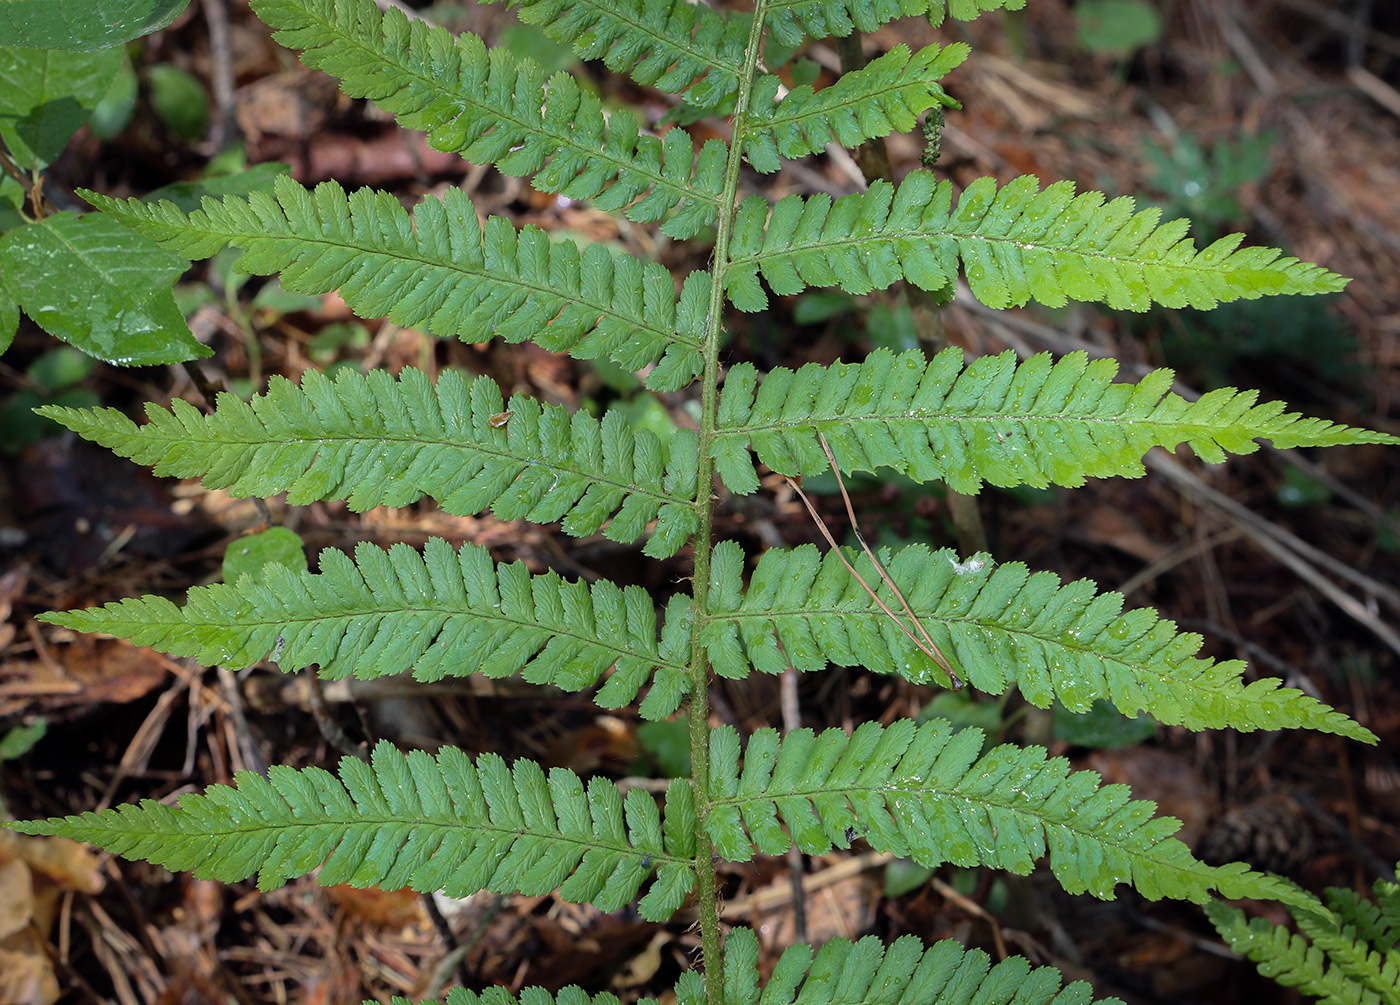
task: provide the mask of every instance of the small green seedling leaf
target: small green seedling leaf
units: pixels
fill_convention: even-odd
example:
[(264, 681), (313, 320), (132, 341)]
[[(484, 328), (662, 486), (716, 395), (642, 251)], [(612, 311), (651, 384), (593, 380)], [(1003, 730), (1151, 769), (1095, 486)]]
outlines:
[(884, 873), (884, 893), (887, 898), (895, 898), (904, 896), (924, 886), (934, 874), (936, 870), (932, 867), (920, 865), (909, 859), (895, 859), (886, 866)]
[(110, 140), (121, 134), (130, 123), (137, 105), (139, 86), (136, 73), (130, 62), (123, 60), (106, 93), (95, 109), (89, 123), (90, 131), (103, 140)]
[(1098, 749), (1133, 746), (1149, 739), (1155, 732), (1158, 724), (1151, 716), (1143, 714), (1130, 718), (1121, 713), (1106, 701), (1098, 700), (1084, 713), (1075, 713), (1056, 702), (1053, 713), (1053, 733), (1056, 738), (1075, 746)]
[(203, 138), (208, 129), (210, 118), (208, 98), (202, 84), (190, 74), (170, 64), (159, 64), (150, 68), (147, 75), (152, 106), (162, 121), (174, 134), (187, 141), (195, 141)]
[(66, 211), (20, 227), (0, 238), (0, 271), (12, 286), (18, 306), (46, 331), (96, 358), (119, 365), (150, 365), (174, 363), (212, 354), (195, 339), (176, 306), (170, 285), (187, 267), (186, 261), (98, 213), (81, 216)]
[(689, 719), (682, 719), (645, 722), (637, 726), (637, 740), (640, 747), (654, 762), (657, 770), (663, 777), (674, 778), (688, 777), (691, 773), (690, 734)]
[[(96, 52), (72, 52), (0, 46), (0, 137), (18, 165), (27, 170), (37, 170), (57, 159), (72, 136), (87, 122), (104, 98), (124, 59), (120, 47)], [(0, 0), (0, 25), (3, 21), (4, 0)]]
[(20, 46), (88, 52), (118, 45), (168, 26), (188, 6), (189, 0), (0, 0), (0, 45)]
[(223, 574), (225, 583), (237, 583), (242, 575), (249, 575), (257, 582), (264, 583), (264, 567), (270, 563), (283, 565), (295, 572), (306, 572), (308, 567), (302, 540), (295, 532), (283, 527), (271, 527), (265, 531), (239, 538), (227, 546), (223, 561)]
[(92, 358), (71, 347), (59, 346), (46, 352), (26, 369), (26, 376), (30, 381), (51, 394), (59, 392), (78, 385), (90, 375), (96, 362)]
[(938, 694), (922, 708), (915, 720), (919, 724), (934, 718), (946, 719), (951, 723), (955, 732), (971, 727), (980, 729), (987, 735), (989, 743), (991, 737), (999, 735), (1002, 727), (1002, 710), (997, 702), (978, 699), (964, 692), (945, 691)]
[(277, 177), (290, 174), (290, 165), (270, 160), (247, 169), (205, 176), (191, 181), (180, 181), (159, 188), (142, 197), (142, 201), (154, 205), (167, 201), (174, 203), (181, 211), (187, 213), (199, 209), (205, 197), (220, 199), (230, 196), (247, 197), (256, 192), (272, 194)]
[(44, 736), (47, 730), (47, 718), (40, 717), (30, 724), (11, 728), (0, 740), (0, 762), (14, 760), (29, 752)]
[(1090, 52), (1121, 57), (1129, 55), (1137, 49), (1158, 42), (1162, 33), (1162, 21), (1160, 13), (1144, 0), (1082, 0), (1075, 9), (1077, 23), (1076, 34), (1080, 45)]

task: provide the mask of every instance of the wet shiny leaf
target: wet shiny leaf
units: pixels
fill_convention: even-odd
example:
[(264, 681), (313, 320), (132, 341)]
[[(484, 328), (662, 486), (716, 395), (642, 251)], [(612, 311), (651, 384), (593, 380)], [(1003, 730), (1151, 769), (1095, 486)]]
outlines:
[(0, 238), (0, 270), (13, 288), (19, 307), (44, 329), (98, 359), (121, 365), (150, 365), (172, 363), (212, 354), (196, 341), (176, 306), (170, 284), (187, 268), (185, 260), (161, 249), (151, 241), (98, 214), (60, 213), (15, 229)]
[(184, 10), (190, 0), (0, 0), (0, 44), (52, 49), (91, 51), (117, 45), (167, 26)]
[[(0, 136), (14, 159), (22, 168), (36, 169), (54, 161), (62, 152), (71, 137), (86, 123), (105, 96), (123, 61), (121, 48), (86, 53), (0, 46), (0, 106), (6, 113), (0, 117)], [(5, 0), (0, 0), (0, 27), (4, 17)]]

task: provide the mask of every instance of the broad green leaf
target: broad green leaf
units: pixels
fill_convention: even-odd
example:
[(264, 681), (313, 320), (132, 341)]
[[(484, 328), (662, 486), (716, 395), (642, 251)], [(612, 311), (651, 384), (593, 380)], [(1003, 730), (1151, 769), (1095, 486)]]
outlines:
[(258, 583), (265, 583), (264, 566), (271, 563), (285, 566), (295, 572), (306, 572), (308, 567), (302, 540), (296, 533), (286, 527), (272, 527), (262, 532), (239, 538), (228, 545), (223, 558), (223, 574), (225, 583), (234, 584), (244, 575), (249, 575)]
[(0, 0), (0, 45), (6, 45), (79, 51), (92, 51), (118, 45), (166, 27), (185, 9), (190, 0)]
[[(0, 137), (18, 164), (25, 169), (37, 169), (55, 160), (72, 137), (88, 120), (106, 94), (123, 60), (121, 48), (84, 53), (0, 46)], [(6, 1), (0, 0), (0, 20)]]
[(7, 351), (16, 336), (20, 317), (20, 312), (13, 286), (6, 277), (4, 270), (0, 268), (0, 353)]
[(27, 198), (26, 189), (20, 182), (6, 173), (0, 171), (0, 234), (27, 221), (21, 213)]
[(247, 197), (256, 192), (272, 194), (276, 178), (290, 174), (290, 165), (274, 161), (259, 164), (243, 170), (185, 181), (171, 183), (147, 194), (141, 201), (153, 206), (167, 200), (186, 213), (199, 209), (205, 197), (220, 198), (228, 196)]
[(45, 330), (99, 359), (121, 365), (151, 365), (177, 362), (212, 354), (195, 340), (176, 306), (170, 285), (186, 268), (185, 261), (101, 215), (60, 213), (13, 230), (0, 239), (0, 273), (12, 284), (19, 307)]

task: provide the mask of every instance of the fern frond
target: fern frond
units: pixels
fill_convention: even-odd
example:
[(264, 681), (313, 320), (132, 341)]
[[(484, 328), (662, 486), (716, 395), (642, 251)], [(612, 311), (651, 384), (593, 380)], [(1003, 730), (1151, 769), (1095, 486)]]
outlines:
[(166, 476), (201, 479), (208, 488), (227, 489), (232, 496), (266, 498), (286, 491), (290, 504), (346, 499), (354, 512), (382, 505), (403, 506), (429, 495), (453, 515), (471, 515), (489, 508), (502, 520), (561, 521), (564, 531), (580, 537), (599, 532), (622, 543), (637, 539), (656, 521), (646, 552), (658, 558), (674, 554), (699, 525), (695, 505), (697, 446), (693, 431), (678, 430), (668, 458), (654, 433), (633, 430), (620, 413), (608, 412), (602, 422), (518, 395), (506, 404), (496, 383), (486, 375), (469, 381), (454, 370), (444, 371), (435, 387), (422, 372), (407, 367), (397, 379), (380, 370), (366, 375), (343, 369), (334, 381), (314, 370), (306, 372), (300, 387), (275, 375), (267, 392), (248, 401), (222, 393), (211, 416), (178, 399), (168, 411), (148, 402), (148, 423), (138, 426), (115, 408), (79, 409), (50, 406), (43, 414), (83, 436)]
[(1346, 888), (1329, 888), (1325, 891), (1328, 906), (1343, 924), (1354, 927), (1357, 936), (1383, 952), (1390, 952), (1400, 940), (1400, 905), (1397, 901), (1400, 890), (1400, 884), (1382, 879), (1374, 884), (1375, 901), (1363, 899), (1353, 890)]
[(1001, 9), (1020, 10), (1025, 6), (1025, 0), (771, 0), (768, 9), (767, 25), (778, 43), (785, 46), (798, 45), (804, 33), (814, 38), (847, 37), (854, 31), (870, 32), (899, 17), (923, 15), (935, 26), (940, 25), (949, 14), (956, 20), (971, 21), (983, 13)]
[(1367, 937), (1374, 929), (1364, 921), (1361, 925), (1335, 911), (1338, 904), (1346, 908), (1346, 895), (1354, 892), (1329, 889), (1327, 893), (1332, 911), (1292, 911), (1301, 933), (1326, 955), (1333, 969), (1338, 970), (1353, 983), (1365, 987), (1386, 1000), (1400, 1005), (1400, 952), (1392, 946), (1372, 946)]
[(775, 98), (780, 81), (774, 77), (764, 77), (756, 83), (753, 104), (744, 131), (744, 150), (752, 165), (761, 172), (775, 172), (782, 165), (778, 157), (796, 158), (822, 150), (833, 136), (839, 144), (854, 148), (868, 139), (914, 128), (919, 113), (933, 106), (956, 106), (937, 81), (965, 60), (971, 49), (964, 43), (945, 46), (931, 45), (912, 55), (906, 45), (898, 45), (863, 68), (843, 74), (837, 82), (817, 92), (809, 84), (795, 88), (778, 102)]
[(581, 252), (571, 240), (554, 241), (538, 228), (515, 229), (505, 218), (488, 217), (483, 231), (469, 197), (459, 189), (448, 189), (442, 199), (425, 198), (410, 215), (391, 194), (362, 189), (348, 195), (335, 181), (308, 190), (285, 176), (277, 178), (274, 197), (259, 192), (248, 198), (205, 199), (202, 209), (186, 213), (167, 200), (156, 205), (84, 193), (93, 204), (128, 227), (191, 260), (211, 257), (230, 244), (245, 251), (235, 265), (249, 274), (281, 273), (284, 287), (314, 295), (337, 290), (355, 313), (474, 342), (498, 336), (513, 343), (530, 339), (550, 350), (585, 358), (607, 357), (634, 371), (660, 362), (648, 381), (655, 389), (675, 389), (689, 382), (701, 368), (700, 348), (709, 296), (709, 275), (695, 272), (687, 279), (678, 306), (673, 279), (666, 268), (593, 243)]
[[(1271, 925), (1265, 918), (1248, 919), (1243, 911), (1215, 900), (1203, 905), (1207, 916), (1231, 949), (1255, 962), (1260, 973), (1286, 987), (1295, 987), (1303, 993), (1319, 998), (1326, 1005), (1400, 1005), (1400, 966), (1393, 949), (1386, 952), (1369, 952), (1348, 934), (1334, 929), (1321, 939), (1291, 932), (1284, 926)], [(1301, 925), (1308, 912), (1294, 911)]]
[(13, 824), (24, 833), (58, 835), (92, 843), (119, 855), (230, 883), (257, 875), (259, 888), (272, 889), (320, 867), (319, 883), (445, 892), (458, 898), (482, 890), (542, 895), (558, 889), (563, 898), (615, 911), (632, 901), (654, 871), (657, 878), (639, 904), (642, 916), (659, 921), (675, 912), (694, 882), (693, 803), (689, 794), (668, 800), (666, 825), (652, 795), (634, 789), (623, 799), (615, 784), (595, 777), (586, 786), (574, 772), (521, 760), (512, 767), (493, 753), (472, 760), (455, 748), (405, 754), (384, 741), (375, 746), (370, 764), (345, 756), (336, 776), (319, 768), (270, 767), (267, 777), (240, 771), (234, 787), (215, 785), (202, 794), (182, 796), (175, 807), (149, 800), (101, 812)]
[(706, 5), (685, 0), (504, 0), (509, 6), (516, 7), (521, 21), (540, 26), (551, 38), (574, 49), (581, 59), (602, 61), (613, 71), (627, 74), (637, 83), (675, 94), (688, 92), (687, 99), (698, 105), (715, 105), (737, 91), (744, 69), (745, 45), (751, 22), (750, 15), (731, 13), (726, 16)]
[(601, 101), (562, 71), (549, 76), (533, 60), (517, 58), (504, 48), (490, 49), (474, 34), (456, 36), (391, 9), (382, 12), (373, 0), (254, 0), (253, 9), (285, 47), (303, 50), (302, 62), (338, 78), (347, 96), (372, 99), (408, 128), (425, 131), (433, 148), (455, 152), (474, 163), (493, 164), (506, 175), (531, 178), (535, 189), (591, 201), (602, 210), (623, 209), (635, 221), (653, 221), (675, 211), (660, 229), (674, 237), (689, 238), (716, 219), (726, 150), (722, 141), (709, 141), (698, 155), (684, 130), (672, 129), (662, 137), (640, 134), (636, 116), (627, 110), (604, 117)]
[(319, 664), (323, 677), (370, 679), (412, 670), (420, 681), (479, 672), (494, 679), (519, 673), (525, 680), (575, 691), (593, 686), (611, 665), (614, 672), (596, 700), (607, 708), (629, 703), (654, 672), (656, 678), (641, 711), (650, 717), (670, 715), (686, 688), (690, 598), (672, 598), (658, 643), (656, 614), (650, 594), (638, 587), (620, 588), (605, 580), (589, 584), (567, 581), (553, 573), (531, 576), (522, 563), (496, 565), (485, 548), (468, 544), (455, 551), (444, 539), (432, 538), (422, 554), (402, 543), (386, 551), (364, 542), (355, 549), (355, 561), (333, 548), (320, 552), (320, 574), (268, 565), (261, 584), (246, 576), (237, 583), (192, 588), (183, 608), (158, 595), (127, 599), (97, 608), (44, 614), (43, 619), (80, 631), (107, 633), (208, 664), (242, 668), (269, 657), (288, 671)]
[[(1122, 613), (1123, 596), (1098, 592), (1089, 579), (1065, 585), (1051, 572), (1030, 573), (1022, 563), (997, 564), (983, 554), (960, 563), (950, 549), (936, 552), (915, 544), (881, 560), (936, 644), (971, 685), (989, 694), (1001, 694), (1014, 684), (1031, 704), (1047, 709), (1056, 698), (1073, 712), (1087, 711), (1096, 699), (1106, 699), (1128, 716), (1144, 710), (1163, 723), (1199, 730), (1210, 728), (1260, 729), (1311, 728), (1375, 744), (1376, 736), (1341, 713), (1272, 677), (1243, 683), (1244, 663), (1194, 658), (1203, 640), (1144, 608)], [(743, 678), (751, 669), (780, 674), (790, 664), (803, 671), (819, 671), (831, 663), (899, 674), (925, 684), (935, 678), (935, 666), (879, 607), (834, 554), (820, 555), (813, 545), (764, 552), (745, 591), (742, 586), (743, 553), (735, 542), (723, 542), (715, 548), (709, 594), (713, 618), (701, 633), (716, 674)], [(881, 583), (873, 566), (863, 554), (851, 560), (867, 583)], [(895, 611), (901, 606), (883, 583), (876, 594)]]
[[(751, 930), (743, 927), (732, 929), (726, 937), (723, 973), (713, 979), (723, 980), (725, 1005), (898, 1005), (902, 1002), (935, 1002), (946, 1005), (1123, 1005), (1117, 998), (1093, 999), (1090, 986), (1081, 980), (1062, 987), (1063, 976), (1052, 967), (1032, 967), (1024, 957), (1010, 957), (994, 965), (983, 950), (968, 950), (953, 939), (944, 939), (927, 948), (914, 936), (903, 936), (887, 946), (871, 935), (854, 942), (839, 937), (816, 949), (803, 943), (784, 950), (760, 994), (759, 943)], [(499, 986), (476, 993), (455, 987), (446, 995), (446, 1005), (617, 1005), (617, 998), (605, 993), (590, 996), (573, 986), (552, 995), (542, 988), (524, 988), (518, 998)], [(706, 999), (704, 978), (694, 970), (685, 972), (674, 989), (677, 1005), (703, 1005)], [(406, 999), (394, 998), (394, 1005), (413, 1005)], [(639, 1005), (657, 1005), (652, 999), (643, 999)]]
[(997, 485), (1082, 486), (1086, 477), (1142, 476), (1142, 458), (1152, 447), (1188, 444), (1205, 462), (1222, 462), (1229, 453), (1248, 454), (1258, 449), (1257, 440), (1268, 439), (1277, 447), (1400, 442), (1400, 438), (1285, 412), (1281, 402), (1256, 403), (1258, 392), (1219, 388), (1192, 402), (1170, 392), (1173, 371), (1159, 368), (1136, 384), (1114, 383), (1118, 362), (1074, 352), (1056, 361), (1046, 352), (1019, 363), (1012, 351), (981, 357), (964, 367), (962, 349), (944, 349), (930, 362), (918, 350), (900, 354), (878, 349), (859, 364), (806, 365), (797, 371), (777, 367), (760, 383), (752, 364), (738, 364), (728, 373), (719, 405), (716, 467), (729, 489), (743, 495), (757, 490), (758, 478), (749, 450), (773, 470), (791, 477), (817, 475), (830, 466), (817, 434), (824, 435), (843, 472), (891, 468), (919, 481), (943, 479), (955, 490), (976, 493), (984, 481)]
[[(1032, 967), (1024, 957), (1009, 957), (993, 965), (985, 951), (967, 949), (954, 939), (943, 939), (926, 948), (915, 936), (906, 935), (885, 946), (875, 935), (858, 940), (832, 939), (817, 950), (802, 943), (784, 950), (760, 996), (758, 985), (758, 941), (750, 929), (735, 928), (725, 940), (725, 1005), (816, 1005), (895, 1005), (918, 1002), (948, 1005), (1101, 1005), (1122, 1004), (1116, 999), (1093, 999), (1090, 985), (1080, 980), (1061, 988), (1063, 976), (1052, 967)], [(697, 1005), (678, 987), (676, 996), (680, 1005)], [(697, 978), (693, 983), (703, 1001), (703, 987)]]
[(1049, 758), (1044, 748), (1001, 745), (980, 756), (984, 734), (975, 727), (956, 732), (946, 719), (934, 719), (920, 726), (903, 719), (886, 728), (866, 721), (851, 735), (836, 727), (817, 735), (805, 727), (781, 737), (769, 727), (753, 733), (741, 761), (737, 731), (725, 725), (712, 730), (710, 750), (710, 808), (703, 823), (722, 858), (745, 862), (755, 854), (784, 854), (793, 842), (803, 853), (818, 854), (849, 846), (852, 833), (863, 836), (872, 847), (928, 865), (988, 866), (1027, 876), (1042, 855), (1064, 890), (1111, 899), (1118, 883), (1129, 883), (1148, 899), (1172, 898), (1204, 902), (1212, 891), (1271, 890), (1278, 881), (1249, 871), (1242, 863), (1213, 868), (1193, 858), (1186, 846), (1171, 836), (1181, 824), (1173, 818), (1154, 818), (1155, 803), (1131, 800), (1127, 785), (1103, 785), (1094, 771), (1071, 772), (1066, 758)]
[(926, 171), (913, 171), (895, 188), (881, 180), (864, 192), (839, 198), (787, 196), (773, 206), (755, 195), (742, 201), (736, 218), (731, 261), (723, 278), (732, 303), (745, 312), (762, 309), (768, 302), (757, 277), (760, 270), (775, 294), (795, 294), (810, 286), (837, 286), (851, 293), (867, 293), (904, 279), (928, 291), (942, 291), (954, 282), (961, 259), (974, 297), (989, 306), (1001, 308), (1035, 301), (1058, 308), (1072, 299), (1140, 311), (1155, 303), (1171, 307), (1211, 308), (1223, 302), (1266, 295), (1335, 292), (1347, 281), (1317, 266), (1262, 247), (1238, 248), (1243, 235), (1230, 235), (1199, 251), (1186, 235), (1190, 223), (1181, 219), (1158, 226), (1160, 209), (1134, 210), (1134, 199), (1122, 196), (1105, 204), (1103, 194), (1089, 191), (1076, 197), (1072, 182), (1057, 182), (1041, 190), (1036, 176), (1020, 176), (999, 189), (994, 179), (982, 178), (968, 186), (954, 209), (951, 182), (939, 182)]
[[(598, 992), (591, 995), (576, 985), (560, 988), (557, 993), (538, 986), (522, 988), (518, 995), (511, 993), (505, 986), (492, 985), (477, 993), (461, 986), (455, 986), (448, 990), (444, 998), (414, 1001), (400, 996), (391, 997), (391, 1005), (427, 1005), (430, 1000), (436, 1005), (440, 1002), (450, 1005), (622, 1005), (617, 996), (609, 992)], [(660, 1005), (655, 999), (645, 997), (638, 1000), (638, 1005)]]

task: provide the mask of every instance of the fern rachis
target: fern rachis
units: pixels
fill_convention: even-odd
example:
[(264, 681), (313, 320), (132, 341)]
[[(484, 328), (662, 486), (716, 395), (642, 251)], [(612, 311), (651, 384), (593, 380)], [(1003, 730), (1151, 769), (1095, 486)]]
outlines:
[[(1057, 182), (979, 180), (961, 194), (923, 170), (846, 198), (737, 196), (744, 161), (765, 172), (836, 139), (853, 144), (953, 103), (941, 82), (968, 54), (963, 45), (896, 50), (823, 90), (780, 91), (759, 57), (765, 37), (789, 45), (806, 30), (845, 36), (908, 13), (967, 18), (1020, 0), (757, 0), (750, 15), (682, 3), (526, 1), (514, 6), (582, 53), (704, 106), (732, 100), (733, 141), (696, 145), (682, 128), (649, 135), (627, 109), (609, 114), (571, 78), (357, 0), (253, 0), (280, 40), (443, 147), (686, 239), (714, 224), (712, 265), (677, 284), (662, 266), (477, 214), (460, 192), (425, 200), (409, 215), (391, 195), (279, 181), (273, 195), (207, 200), (199, 210), (89, 196), (107, 215), (189, 259), (240, 247), (238, 267), (310, 293), (338, 289), (356, 311), (460, 338), (532, 339), (549, 349), (641, 370), (653, 391), (699, 384), (698, 426), (663, 441), (612, 410), (598, 418), (503, 395), (491, 380), (404, 373), (277, 380), (249, 402), (226, 395), (207, 416), (180, 402), (138, 425), (113, 410), (45, 409), (45, 415), (137, 462), (243, 496), (348, 501), (354, 510), (434, 498), (448, 511), (553, 523), (577, 537), (601, 532), (659, 559), (692, 549), (693, 581), (661, 605), (640, 588), (532, 574), (471, 544), (324, 551), (316, 573), (269, 565), (259, 578), (192, 589), (182, 604), (150, 596), (47, 617), (73, 629), (110, 632), (202, 661), (244, 666), (266, 658), (333, 676), (517, 674), (662, 719), (689, 705), (692, 776), (671, 782), (663, 800), (525, 760), (376, 748), (370, 762), (245, 776), (169, 807), (154, 803), (13, 826), (28, 833), (62, 833), (196, 874), (273, 885), (320, 867), (322, 880), (432, 890), (549, 893), (666, 920), (692, 895), (699, 912), (705, 976), (687, 973), (675, 991), (684, 1005), (755, 1005), (758, 943), (745, 928), (722, 937), (712, 860), (848, 847), (854, 838), (917, 861), (1030, 871), (1042, 857), (1064, 888), (1108, 898), (1125, 882), (1149, 897), (1277, 899), (1312, 910), (1293, 887), (1237, 863), (1213, 868), (1195, 860), (1152, 806), (1036, 747), (982, 747), (981, 732), (936, 722), (742, 737), (707, 721), (711, 673), (733, 678), (842, 664), (931, 681), (936, 651), (976, 690), (1081, 710), (1098, 700), (1192, 729), (1316, 729), (1374, 743), (1365, 727), (1271, 677), (1244, 683), (1242, 664), (1197, 658), (1202, 639), (1087, 582), (920, 546), (860, 555), (778, 547), (749, 564), (737, 542), (713, 540), (717, 491), (757, 492), (760, 464), (787, 477), (883, 468), (971, 493), (984, 485), (1079, 485), (1088, 477), (1140, 475), (1146, 450), (1184, 443), (1209, 462), (1259, 446), (1395, 442), (1394, 438), (1298, 416), (1229, 388), (1190, 403), (1172, 394), (1166, 370), (1125, 385), (1109, 361), (875, 352), (858, 362), (760, 372), (750, 363), (720, 366), (726, 304), (748, 312), (814, 285), (864, 292), (903, 281), (944, 293), (964, 270), (974, 294), (992, 306), (1088, 299), (1127, 309), (1334, 290), (1344, 281), (1320, 268), (1227, 239), (1198, 251), (1180, 223)], [(922, 1000), (1060, 1002), (1088, 998), (1051, 971), (906, 939), (789, 948), (763, 992), (765, 1002), (790, 1003), (807, 975), (837, 977), (854, 1005), (907, 985)], [(886, 616), (901, 598), (928, 634), (928, 649)], [(560, 1005), (586, 1005), (578, 989), (559, 993)]]

